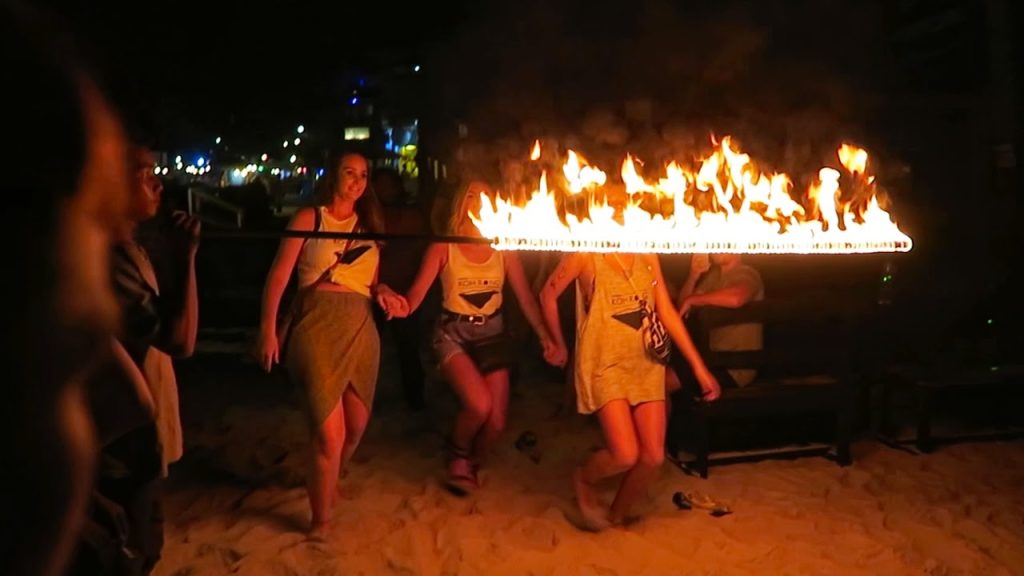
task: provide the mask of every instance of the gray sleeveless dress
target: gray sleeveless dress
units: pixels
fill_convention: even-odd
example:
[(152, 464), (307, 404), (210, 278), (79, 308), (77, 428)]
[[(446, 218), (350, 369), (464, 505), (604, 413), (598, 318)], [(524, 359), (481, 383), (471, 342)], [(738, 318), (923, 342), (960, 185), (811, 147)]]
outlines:
[[(578, 412), (586, 414), (598, 411), (611, 400), (624, 399), (632, 406), (651, 401), (663, 401), (665, 397), (665, 366), (648, 357), (641, 332), (640, 297), (646, 298), (652, 307), (654, 300), (654, 274), (639, 255), (634, 256), (632, 266), (624, 272), (612, 255), (591, 255), (594, 267), (594, 289), (588, 311), (583, 309), (582, 298), (577, 298), (577, 342), (575, 360), (575, 382)], [(628, 273), (632, 283), (625, 277)]]

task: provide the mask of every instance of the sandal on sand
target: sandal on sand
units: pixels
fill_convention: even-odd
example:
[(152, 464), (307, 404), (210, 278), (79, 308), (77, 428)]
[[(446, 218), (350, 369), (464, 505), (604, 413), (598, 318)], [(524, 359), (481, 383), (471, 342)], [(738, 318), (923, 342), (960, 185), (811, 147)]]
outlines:
[(711, 516), (718, 517), (733, 513), (731, 509), (728, 505), (719, 502), (704, 494), (693, 492), (684, 493), (682, 492), (676, 492), (673, 496), (673, 501), (678, 508), (685, 510), (695, 508), (709, 511)]
[(453, 494), (460, 497), (465, 496), (474, 491), (478, 486), (475, 467), (470, 459), (465, 456), (455, 455), (449, 465), (448, 476), (445, 482), (445, 487)]

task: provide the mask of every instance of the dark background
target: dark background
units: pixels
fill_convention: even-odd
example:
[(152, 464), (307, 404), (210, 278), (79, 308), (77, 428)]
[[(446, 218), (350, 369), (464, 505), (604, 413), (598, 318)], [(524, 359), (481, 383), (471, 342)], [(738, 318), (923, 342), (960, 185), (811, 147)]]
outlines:
[[(190, 0), (136, 4), (43, 2), (71, 26), (133, 130), (164, 150), (194, 146), (220, 135), (238, 151), (257, 154), (301, 123), (323, 138), (341, 121), (351, 86), (367, 81), (384, 102), (421, 120), (421, 150), (452, 165), (454, 177), (497, 177), (500, 159), (523, 154), (534, 138), (549, 138), (581, 148), (597, 163), (618, 161), (627, 150), (655, 162), (705, 147), (709, 133), (732, 134), (767, 168), (806, 175), (844, 139), (867, 147), (902, 228), (916, 240), (913, 253), (897, 257), (900, 302), (913, 309), (921, 332), (965, 335), (997, 325), (1016, 349), (1021, 311), (1017, 252), (1022, 241), (1017, 198), (1022, 188), (1016, 159), (1020, 156), (1019, 4), (1008, 0), (792, 0), (678, 2), (651, 0), (597, 4), (580, 0), (496, 2), (293, 2), (286, 6)], [(762, 258), (764, 267), (779, 269), (777, 285), (798, 284), (811, 268), (837, 281), (846, 262), (838, 257), (827, 259)], [(423, 66), (416, 79), (388, 87), (387, 74), (416, 65)], [(877, 270), (886, 258), (849, 259), (851, 269)], [(878, 282), (874, 271), (859, 274), (866, 287)]]

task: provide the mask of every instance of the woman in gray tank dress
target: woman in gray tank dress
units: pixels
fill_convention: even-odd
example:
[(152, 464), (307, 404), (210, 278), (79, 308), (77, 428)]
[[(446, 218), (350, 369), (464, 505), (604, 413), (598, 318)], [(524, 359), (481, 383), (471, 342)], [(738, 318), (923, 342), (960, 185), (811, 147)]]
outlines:
[[(557, 360), (564, 365), (568, 356), (557, 308), (557, 297), (575, 280), (578, 286), (577, 338), (574, 366), (578, 412), (585, 414), (597, 413), (607, 446), (594, 454), (574, 472), (574, 485), (584, 527), (595, 531), (621, 523), (663, 461), (666, 419), (665, 402), (665, 366), (648, 354), (641, 328), (642, 312), (647, 302), (689, 362), (708, 400), (718, 397), (718, 384), (705, 365), (677, 314), (665, 287), (657, 255), (576, 253), (566, 256), (552, 274), (541, 293), (541, 302), (546, 321), (558, 348)], [(603, 479), (621, 473), (625, 474), (609, 511), (602, 509), (595, 494), (595, 484)]]

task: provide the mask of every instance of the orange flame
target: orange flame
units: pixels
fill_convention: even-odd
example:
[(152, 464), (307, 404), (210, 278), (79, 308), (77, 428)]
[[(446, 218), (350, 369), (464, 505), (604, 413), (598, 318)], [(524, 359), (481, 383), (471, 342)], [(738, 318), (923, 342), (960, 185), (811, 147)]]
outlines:
[(585, 159), (576, 154), (573, 150), (568, 150), (568, 158), (562, 169), (568, 183), (569, 191), (574, 194), (578, 194), (584, 190), (602, 186), (606, 183), (606, 174), (602, 171), (587, 164)]
[(535, 140), (535, 142), (531, 152), (530, 157), (531, 161), (535, 161), (539, 159), (541, 154), (541, 150), (539, 140)]
[(868, 156), (866, 151), (847, 144), (843, 144), (838, 152), (839, 159), (843, 166), (852, 174), (865, 174)]
[(852, 253), (910, 251), (912, 242), (878, 203), (874, 176), (867, 174), (868, 156), (865, 150), (844, 143), (836, 155), (846, 174), (832, 167), (822, 167), (802, 202), (792, 196), (793, 182), (786, 173), (765, 174), (759, 171), (749, 155), (741, 152), (728, 137), (724, 137), (707, 157), (699, 160), (693, 170), (673, 161), (666, 166), (663, 177), (648, 180), (642, 176), (632, 155), (627, 155), (619, 171), (626, 194), (624, 199), (601, 192), (607, 183), (606, 174), (569, 149), (563, 169), (564, 182), (549, 182), (547, 172), (542, 172), (537, 189), (526, 202), (517, 204), (499, 196), (494, 203), (483, 203), (479, 214), (469, 214), (479, 231), (500, 249), (555, 250), (567, 251), (692, 253), (697, 252), (770, 253)]

